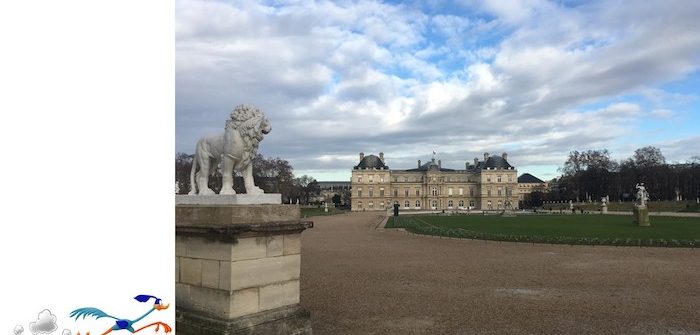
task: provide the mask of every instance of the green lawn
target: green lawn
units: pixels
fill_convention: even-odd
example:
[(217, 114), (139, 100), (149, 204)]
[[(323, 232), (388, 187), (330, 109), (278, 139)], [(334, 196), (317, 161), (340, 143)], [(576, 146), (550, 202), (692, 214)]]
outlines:
[(670, 217), (651, 216), (651, 227), (637, 227), (632, 222), (632, 216), (608, 215), (540, 215), (509, 217), (469, 215), (456, 215), (454, 216), (401, 216), (397, 219), (392, 217), (387, 224), (387, 228), (398, 227), (417, 233), (457, 237), (510, 241), (523, 241), (549, 243), (627, 245), (684, 246), (695, 246), (700, 243), (700, 218)]
[[(651, 201), (647, 203), (650, 212), (700, 212), (700, 205), (693, 201), (678, 202), (674, 201)], [(627, 211), (632, 212), (634, 206), (634, 202), (619, 202), (613, 201), (608, 204), (608, 211)], [(544, 204), (538, 209), (547, 210), (551, 207), (553, 211), (559, 211), (559, 209), (569, 210), (569, 203), (560, 203), (558, 204)], [(596, 211), (600, 210), (600, 203), (574, 203), (574, 208), (582, 208), (585, 210), (591, 210)]]
[(300, 209), (302, 218), (303, 217), (317, 216), (326, 215), (332, 215), (345, 213), (343, 210), (337, 209), (333, 207), (329, 207), (327, 212), (326, 213), (323, 207), (320, 208), (302, 208)]

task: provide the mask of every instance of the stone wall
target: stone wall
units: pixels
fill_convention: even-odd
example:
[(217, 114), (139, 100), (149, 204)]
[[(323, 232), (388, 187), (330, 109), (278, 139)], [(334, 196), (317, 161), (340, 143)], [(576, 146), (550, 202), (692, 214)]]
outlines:
[(300, 214), (298, 205), (263, 204), (259, 205), (198, 205), (189, 204), (176, 206), (176, 302), (178, 314), (177, 331), (185, 334), (292, 333), (309, 334), (308, 313), (299, 307), (301, 249), (301, 232), (313, 224), (299, 220)]

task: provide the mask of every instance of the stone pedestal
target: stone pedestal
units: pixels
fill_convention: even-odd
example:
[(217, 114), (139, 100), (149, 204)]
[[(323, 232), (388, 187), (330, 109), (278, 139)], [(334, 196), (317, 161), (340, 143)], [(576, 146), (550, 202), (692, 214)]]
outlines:
[(281, 205), (280, 195), (243, 195), (228, 196), (177, 196), (176, 201), (176, 331), (181, 334), (311, 334), (310, 314), (299, 305), (301, 247), (301, 231), (313, 226), (311, 222), (300, 220), (300, 210), (298, 205)]
[(601, 204), (601, 214), (606, 214), (608, 213), (608, 209), (607, 205), (603, 204), (602, 206)]
[(649, 213), (647, 206), (645, 206), (635, 205), (633, 210), (634, 222), (636, 224), (643, 227), (650, 226)]

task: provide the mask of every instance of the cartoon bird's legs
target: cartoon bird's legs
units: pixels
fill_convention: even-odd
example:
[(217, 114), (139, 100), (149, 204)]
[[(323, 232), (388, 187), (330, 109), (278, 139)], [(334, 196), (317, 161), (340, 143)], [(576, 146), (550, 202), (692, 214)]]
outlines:
[(163, 322), (155, 322), (150, 324), (149, 324), (134, 331), (134, 333), (138, 332), (144, 329), (152, 326), (156, 326), (155, 332), (156, 331), (157, 332), (162, 324), (163, 327), (165, 332), (168, 333), (172, 331), (172, 329), (170, 326)]

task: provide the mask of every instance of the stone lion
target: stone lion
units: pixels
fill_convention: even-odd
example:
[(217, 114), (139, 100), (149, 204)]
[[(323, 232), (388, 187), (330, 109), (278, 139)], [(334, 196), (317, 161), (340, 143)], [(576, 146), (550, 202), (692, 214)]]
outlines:
[(222, 186), (220, 194), (235, 194), (233, 187), (233, 174), (236, 170), (243, 175), (245, 187), (247, 194), (263, 194), (263, 190), (255, 186), (252, 171), (252, 160), (256, 155), (259, 143), (271, 130), (270, 122), (259, 109), (244, 105), (239, 105), (234, 109), (226, 123), (225, 132), (219, 135), (202, 137), (197, 143), (195, 155), (193, 160), (190, 178), (191, 190), (189, 194), (209, 195), (215, 192), (208, 187), (208, 177), (214, 174), (219, 163), (222, 162)]

